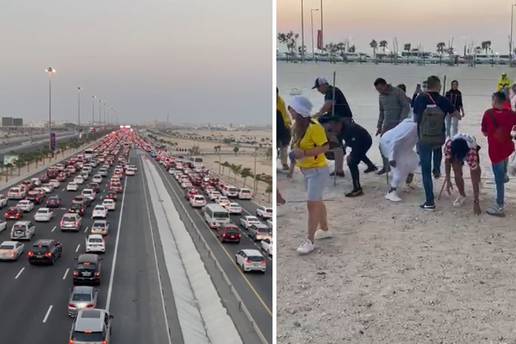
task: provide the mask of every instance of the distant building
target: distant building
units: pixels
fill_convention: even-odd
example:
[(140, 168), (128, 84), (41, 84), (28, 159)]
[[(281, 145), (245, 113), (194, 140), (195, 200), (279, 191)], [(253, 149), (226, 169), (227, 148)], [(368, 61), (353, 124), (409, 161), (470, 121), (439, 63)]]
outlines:
[(1, 122), (2, 123), (2, 127), (19, 127), (23, 126), (23, 119), (21, 118), (6, 117), (2, 117)]

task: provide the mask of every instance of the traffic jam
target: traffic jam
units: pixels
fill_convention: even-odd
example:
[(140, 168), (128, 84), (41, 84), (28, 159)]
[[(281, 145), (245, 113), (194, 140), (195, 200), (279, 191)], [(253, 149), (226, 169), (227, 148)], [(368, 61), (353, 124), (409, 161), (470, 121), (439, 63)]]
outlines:
[[(113, 215), (123, 191), (124, 179), (137, 173), (137, 168), (128, 161), (130, 150), (134, 142), (134, 133), (119, 130), (110, 133), (92, 148), (50, 167), (38, 176), (25, 180), (17, 185), (9, 188), (6, 194), (0, 194), (0, 208), (4, 211), (0, 220), (0, 232), (6, 233), (9, 239), (0, 243), (0, 261), (27, 262), (32, 265), (50, 265), (59, 264), (64, 252), (69, 251), (68, 257), (74, 256), (73, 265), (70, 269), (71, 285), (68, 304), (60, 307), (72, 320), (69, 340), (68, 344), (81, 343), (110, 343), (112, 315), (96, 303), (100, 288), (107, 287), (107, 272), (103, 271), (103, 256), (106, 252), (108, 240), (114, 240), (110, 235)], [(55, 230), (85, 237), (82, 245), (76, 247), (67, 247), (54, 236)], [(57, 223), (49, 232), (50, 222)], [(60, 264), (70, 264), (65, 261)]]
[(213, 231), (221, 243), (226, 244), (239, 245), (244, 235), (253, 242), (253, 247), (249, 248), (247, 243), (235, 253), (235, 262), (243, 272), (266, 272), (267, 264), (273, 254), (272, 220), (273, 212), (271, 207), (259, 206), (251, 210), (246, 209), (240, 202), (247, 202), (252, 200), (254, 196), (252, 191), (247, 188), (239, 188), (226, 183), (202, 164), (202, 159), (182, 156), (174, 156), (165, 150), (156, 149), (144, 141), (141, 145), (165, 169), (168, 174), (172, 175), (177, 183), (184, 191), (185, 199), (191, 207), (198, 210), (209, 228)]

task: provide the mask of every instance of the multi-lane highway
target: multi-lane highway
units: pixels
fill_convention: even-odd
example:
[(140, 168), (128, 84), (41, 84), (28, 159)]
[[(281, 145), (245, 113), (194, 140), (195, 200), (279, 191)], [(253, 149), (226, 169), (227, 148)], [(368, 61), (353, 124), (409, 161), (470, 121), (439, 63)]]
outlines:
[[(19, 153), (24, 152), (30, 152), (31, 150), (35, 150), (48, 145), (48, 133), (43, 135), (38, 135), (31, 138), (26, 136), (19, 138), (14, 138), (7, 141), (9, 142), (5, 142), (0, 145), (0, 155), (5, 154), (11, 152), (15, 152)], [(78, 137), (78, 134), (74, 132), (65, 132), (61, 133), (56, 133), (57, 142), (65, 142), (72, 139)]]
[[(107, 309), (114, 315), (112, 343), (185, 343), (193, 331), (186, 325), (184, 301), (180, 296), (186, 294), (175, 278), (170, 278), (172, 267), (169, 262), (203, 265), (201, 271), (194, 276), (188, 273), (190, 267), (184, 267), (194, 299), (185, 301), (190, 304), (201, 303), (196, 306), (205, 326), (198, 335), (207, 342), (215, 342), (213, 329), (217, 324), (208, 316), (214, 311), (202, 305), (202, 292), (195, 284), (195, 279), (204, 273), (209, 278), (203, 283), (213, 286), (216, 292), (213, 304), (220, 303), (229, 317), (240, 338), (236, 341), (229, 339), (225, 342), (259, 343), (272, 342), (272, 262), (268, 257), (266, 274), (243, 273), (235, 263), (235, 252), (242, 248), (260, 248), (244, 234), (240, 244), (221, 244), (202, 218), (200, 211), (192, 208), (184, 197), (184, 192), (173, 177), (169, 174), (145, 152), (134, 147), (129, 155), (129, 163), (137, 166), (138, 170), (135, 176), (126, 176), (123, 181), (123, 191), (118, 197), (116, 210), (109, 212), (110, 232), (106, 239), (107, 246), (102, 262), (102, 276), (97, 307)], [(29, 264), (25, 253), (16, 262), (0, 262), (0, 306), (3, 310), (0, 326), (1, 342), (12, 343), (67, 343), (72, 321), (67, 314), (67, 305), (72, 285), (72, 272), (78, 255), (84, 252), (85, 239), (91, 225), (91, 207), (87, 209), (80, 232), (60, 232), (59, 221), (71, 204), (72, 199), (86, 186), (90, 179), (77, 191), (66, 191), (66, 182), (61, 184), (52, 194), (59, 195), (64, 204), (55, 211), (55, 217), (48, 223), (37, 223), (36, 236), (25, 244), (26, 252), (35, 240), (45, 238), (58, 239), (63, 245), (63, 256), (52, 266), (34, 266)], [(199, 255), (199, 260), (192, 260), (178, 249), (179, 254), (173, 255), (172, 243), (164, 236), (163, 221), (155, 202), (159, 197), (159, 202), (169, 197), (183, 225)], [(246, 212), (255, 215), (256, 204), (249, 201), (239, 201)], [(96, 202), (100, 202), (106, 194), (108, 176), (103, 179)], [(9, 221), (6, 230), (0, 233), (0, 241), (9, 240), (9, 234), (13, 221)], [(32, 220), (36, 210), (24, 215), (24, 219)], [(157, 182), (162, 183), (164, 188), (152, 188)], [(239, 217), (232, 217), (232, 222), (239, 224)], [(16, 201), (10, 200), (8, 206), (14, 206)], [(226, 334), (233, 333), (229, 327)], [(99, 166), (91, 174), (97, 173)], [(0, 190), (4, 195), (8, 190)]]

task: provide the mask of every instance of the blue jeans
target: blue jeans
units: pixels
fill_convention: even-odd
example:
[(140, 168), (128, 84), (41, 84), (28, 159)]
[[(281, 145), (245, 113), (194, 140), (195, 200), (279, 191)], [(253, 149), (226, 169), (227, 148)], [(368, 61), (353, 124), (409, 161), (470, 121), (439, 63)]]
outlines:
[(506, 170), (505, 165), (505, 161), (503, 161), (492, 165), (493, 172), (495, 179), (497, 197), (496, 195), (496, 201), (499, 206), (502, 207), (504, 206), (504, 186)]
[(434, 165), (434, 170), (440, 171), (440, 166), (442, 158), (442, 151), (440, 147), (438, 148), (431, 146), (423, 144), (418, 144), (418, 148), (420, 157), (421, 168), (423, 184), (425, 192), (426, 200), (426, 204), (434, 204), (433, 182), (432, 179), (432, 161)]

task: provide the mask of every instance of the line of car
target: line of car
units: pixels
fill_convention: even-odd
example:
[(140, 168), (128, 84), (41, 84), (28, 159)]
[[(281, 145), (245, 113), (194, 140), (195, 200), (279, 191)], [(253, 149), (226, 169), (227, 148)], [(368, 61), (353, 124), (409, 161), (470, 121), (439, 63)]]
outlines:
[[(254, 248), (242, 248), (235, 255), (235, 262), (244, 272), (255, 271), (265, 272), (267, 268), (267, 262), (264, 254), (272, 257), (273, 251), (272, 224), (272, 208), (264, 206), (257, 206), (255, 215), (242, 215), (248, 212), (235, 200), (250, 200), (254, 197), (252, 191), (246, 188), (238, 188), (223, 181), (209, 170), (201, 165), (196, 164), (182, 156), (172, 156), (167, 151), (161, 150), (153, 153), (153, 148), (149, 147), (151, 154), (175, 179), (185, 192), (185, 198), (192, 208), (201, 209), (202, 215), (210, 228), (216, 231), (217, 238), (223, 243), (240, 243), (242, 235), (246, 235), (252, 240), (256, 242), (261, 251)], [(240, 217), (236, 223), (231, 222), (231, 215)]]
[[(108, 213), (116, 209), (117, 193), (123, 192), (122, 181), (125, 176), (137, 174), (135, 166), (128, 165), (128, 158), (134, 134), (120, 130), (107, 135), (96, 147), (52, 167), (39, 177), (35, 177), (9, 189), (7, 197), (0, 195), (0, 207), (8, 206), (8, 200), (18, 201), (16, 205), (8, 209), (4, 214), (5, 221), (0, 221), (0, 231), (7, 229), (7, 221), (16, 220), (11, 229), (10, 240), (0, 243), (0, 260), (17, 260), (24, 254), (25, 246), (20, 240), (31, 240), (37, 233), (35, 222), (50, 222), (55, 215), (54, 209), (64, 207), (63, 201), (56, 195), (50, 195), (56, 188), (61, 188), (61, 183), (73, 177), (65, 189), (71, 192), (77, 192), (88, 179), (98, 165), (103, 164), (93, 176), (90, 183), (72, 200), (71, 205), (59, 222), (60, 231), (81, 231), (83, 227), (83, 220), (88, 208), (92, 208), (91, 215), (93, 221), (89, 233), (85, 239), (84, 253), (78, 255), (72, 274), (73, 287), (71, 291), (67, 308), (68, 315), (74, 318), (70, 334), (69, 343), (108, 343), (111, 336), (112, 316), (106, 310), (97, 308), (98, 291), (94, 286), (100, 285), (102, 278), (102, 258), (99, 254), (106, 252), (105, 236), (109, 233)], [(55, 264), (63, 254), (63, 244), (55, 239), (46, 239), (42, 238), (35, 241), (26, 252), (29, 264)], [(109, 174), (109, 170), (116, 165), (107, 185), (108, 193), (102, 200), (97, 200), (103, 182)], [(36, 204), (40, 206), (34, 213), (33, 221), (22, 219), (32, 213)]]

